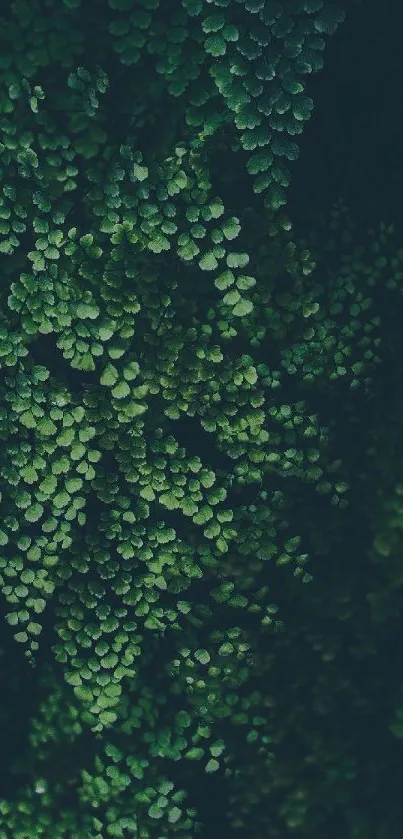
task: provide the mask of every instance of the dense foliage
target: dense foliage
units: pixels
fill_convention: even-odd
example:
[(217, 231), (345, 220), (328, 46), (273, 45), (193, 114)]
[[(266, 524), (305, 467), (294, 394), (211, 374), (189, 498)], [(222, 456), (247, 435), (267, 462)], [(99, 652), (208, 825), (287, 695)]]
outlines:
[(201, 837), (394, 839), (402, 816), (398, 778), (403, 721), (403, 700), (398, 669), (400, 562), (403, 503), (400, 381), (403, 256), (393, 225), (362, 232), (342, 201), (313, 227), (293, 224), (287, 211), (287, 192), (301, 134), (313, 109), (306, 78), (322, 69), (327, 41), (344, 21), (345, 11), (327, 0), (148, 0), (15, 0), (3, 14), (0, 36), (0, 395), (0, 583), (3, 614), (0, 724), (4, 743), (0, 817), (0, 839), (76, 839)]

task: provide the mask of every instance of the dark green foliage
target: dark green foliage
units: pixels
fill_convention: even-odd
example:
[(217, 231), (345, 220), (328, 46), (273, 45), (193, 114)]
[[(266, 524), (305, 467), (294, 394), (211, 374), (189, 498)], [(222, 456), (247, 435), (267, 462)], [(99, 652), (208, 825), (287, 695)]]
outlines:
[[(400, 399), (390, 398), (401, 371), (391, 374), (390, 353), (400, 350), (402, 255), (392, 229), (382, 226), (361, 243), (343, 203), (313, 230), (294, 230), (285, 205), (300, 135), (314, 108), (305, 77), (322, 69), (326, 40), (345, 19), (340, 7), (323, 0), (175, 0), (167, 10), (159, 0), (34, 0), (15, 0), (0, 26), (0, 313), (0, 507), (0, 583), (4, 615), (2, 732), (17, 741), (7, 752), (7, 781), (0, 804), (0, 839), (192, 838), (196, 835), (318, 839), (340, 822), (339, 836), (372, 837), (363, 789), (376, 790), (375, 770), (390, 800), (376, 837), (392, 839), (398, 799), (387, 775), (397, 765), (403, 728), (398, 675), (386, 700), (379, 700), (385, 658), (397, 642), (402, 486), (396, 465), (402, 453), (399, 432), (382, 437), (382, 424), (394, 411), (399, 431)], [(374, 709), (385, 720), (385, 743), (377, 732), (372, 756), (361, 745), (371, 738)], [(24, 732), (16, 733), (16, 706), (24, 710)], [(358, 545), (350, 564), (344, 550), (355, 537)], [(344, 713), (345, 737), (336, 729)]]

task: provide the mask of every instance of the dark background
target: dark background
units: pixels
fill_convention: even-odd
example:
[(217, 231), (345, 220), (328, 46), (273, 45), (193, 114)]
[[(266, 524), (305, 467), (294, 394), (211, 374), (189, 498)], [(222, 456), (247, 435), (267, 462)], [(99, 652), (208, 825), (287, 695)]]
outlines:
[(359, 222), (393, 221), (400, 226), (402, 219), (403, 153), (403, 97), (402, 93), (403, 63), (402, 34), (403, 10), (400, 3), (390, 0), (381, 3), (367, 0), (357, 5), (353, 0), (342, 4), (346, 12), (346, 19), (331, 37), (326, 38), (323, 69), (311, 77), (307, 76), (307, 93), (314, 99), (314, 112), (298, 140), (300, 155), (293, 170), (289, 193), (290, 205), (296, 223), (308, 214), (327, 212), (331, 204), (342, 196)]

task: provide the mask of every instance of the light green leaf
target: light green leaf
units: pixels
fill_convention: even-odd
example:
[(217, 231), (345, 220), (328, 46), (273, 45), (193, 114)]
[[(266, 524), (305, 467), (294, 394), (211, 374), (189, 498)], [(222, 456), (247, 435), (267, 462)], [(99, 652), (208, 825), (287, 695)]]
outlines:
[(87, 247), (93, 244), (93, 235), (89, 233), (80, 237), (79, 241), (82, 246)]
[(235, 217), (231, 217), (222, 225), (222, 229), (225, 236), (228, 240), (235, 239), (238, 235), (241, 229), (239, 218)]
[(42, 505), (38, 503), (35, 503), (29, 507), (25, 512), (24, 516), (27, 521), (34, 522), (38, 521), (41, 517), (44, 511), (44, 509)]
[(204, 751), (203, 749), (198, 747), (194, 747), (189, 750), (189, 751), (185, 753), (185, 757), (190, 760), (197, 760), (201, 759), (204, 755)]
[(253, 303), (249, 300), (243, 299), (237, 303), (232, 311), (233, 315), (238, 316), (243, 316), (248, 314), (253, 311), (254, 307)]
[(236, 252), (232, 252), (227, 255), (226, 261), (229, 268), (238, 267), (244, 267), (248, 264), (250, 260), (249, 256), (245, 253)]
[(233, 289), (225, 295), (223, 299), (223, 303), (226, 305), (235, 305), (241, 299), (241, 295), (237, 289)]
[(210, 759), (207, 764), (205, 768), (205, 772), (208, 773), (212, 773), (218, 770), (219, 769), (219, 765), (218, 761), (214, 759)]
[(75, 308), (76, 315), (81, 319), (95, 319), (99, 316), (100, 312), (98, 306), (94, 303), (78, 303)]
[(58, 509), (61, 509), (69, 504), (70, 500), (70, 496), (67, 492), (63, 491), (59, 493), (53, 498), (53, 502), (54, 506)]
[(123, 374), (124, 378), (128, 381), (135, 379), (138, 375), (140, 371), (140, 366), (135, 360), (126, 365), (123, 370)]
[(163, 811), (157, 804), (153, 804), (148, 810), (148, 814), (151, 818), (156, 819), (161, 819), (163, 815)]
[(218, 264), (217, 260), (213, 252), (208, 252), (203, 255), (199, 261), (199, 267), (203, 270), (209, 271), (217, 268)]
[(99, 339), (103, 342), (108, 340), (113, 336), (114, 332), (114, 327), (110, 324), (104, 324), (98, 327), (98, 335)]
[(108, 363), (104, 369), (101, 375), (100, 379), (100, 383), (105, 386), (113, 386), (117, 380), (119, 375), (116, 368), (112, 363)]
[(80, 674), (76, 671), (70, 671), (65, 674), (65, 679), (67, 683), (73, 686), (81, 686), (82, 684), (82, 680)]
[(5, 532), (1, 529), (0, 530), (0, 546), (3, 546), (7, 544), (9, 540), (9, 538)]
[(216, 478), (215, 473), (211, 470), (207, 471), (204, 471), (199, 477), (199, 479), (202, 485), (206, 488), (211, 488), (215, 482)]
[(177, 822), (180, 818), (182, 814), (182, 810), (179, 808), (175, 806), (175, 807), (169, 809), (168, 812), (168, 819), (169, 823), (173, 824)]
[(179, 502), (177, 498), (171, 493), (162, 493), (159, 497), (159, 502), (168, 509), (173, 510), (179, 508)]
[(252, 385), (256, 383), (258, 377), (257, 374), (256, 368), (254, 366), (250, 366), (247, 370), (243, 371), (243, 375), (246, 380)]
[(240, 275), (236, 281), (236, 285), (239, 290), (248, 290), (256, 285), (256, 280), (254, 277), (247, 275)]
[(33, 466), (28, 465), (21, 470), (21, 475), (23, 479), (24, 479), (26, 483), (31, 484), (35, 483), (38, 479), (38, 474), (36, 470)]
[(42, 629), (41, 625), (35, 622), (29, 622), (27, 627), (27, 631), (31, 634), (36, 636), (40, 635)]
[(196, 650), (195, 655), (196, 660), (205, 665), (209, 663), (210, 659), (210, 655), (207, 650), (203, 649), (200, 649)]
[(26, 411), (20, 416), (20, 420), (21, 424), (25, 426), (26, 428), (31, 429), (35, 428), (37, 424), (37, 420), (36, 419), (31, 411)]
[(57, 427), (50, 418), (43, 417), (37, 424), (37, 430), (44, 436), (51, 436), (56, 433)]
[(122, 399), (126, 397), (130, 394), (130, 387), (126, 381), (120, 381), (112, 390), (112, 396), (117, 399)]
[(74, 693), (77, 698), (82, 702), (93, 702), (94, 697), (92, 692), (90, 688), (86, 685), (78, 685), (74, 687)]
[(66, 489), (69, 493), (72, 493), (78, 491), (82, 488), (83, 484), (83, 480), (77, 477), (67, 478), (65, 485)]
[(32, 583), (35, 579), (35, 575), (33, 571), (29, 569), (24, 570), (21, 575), (21, 580), (24, 584), (28, 584)]
[(6, 616), (6, 620), (7, 622), (10, 626), (14, 626), (18, 625), (19, 621), (18, 613), (16, 612), (12, 612)]
[(140, 165), (136, 163), (134, 164), (133, 165), (133, 174), (137, 181), (143, 181), (147, 179), (149, 174), (149, 169), (145, 166), (140, 166)]
[(208, 208), (213, 218), (219, 218), (224, 212), (224, 205), (221, 199), (217, 197), (208, 204)]
[(19, 632), (14, 635), (15, 640), (21, 643), (25, 643), (28, 639), (28, 636), (26, 632), (24, 631), (20, 632)]
[(108, 726), (113, 725), (113, 724), (117, 719), (117, 715), (114, 711), (108, 710), (102, 710), (99, 716), (100, 722), (104, 725)]
[(220, 290), (224, 290), (231, 286), (235, 282), (235, 277), (232, 271), (226, 270), (215, 279), (215, 286)]
[(140, 496), (146, 500), (152, 502), (155, 498), (155, 493), (151, 486), (144, 486), (140, 491)]

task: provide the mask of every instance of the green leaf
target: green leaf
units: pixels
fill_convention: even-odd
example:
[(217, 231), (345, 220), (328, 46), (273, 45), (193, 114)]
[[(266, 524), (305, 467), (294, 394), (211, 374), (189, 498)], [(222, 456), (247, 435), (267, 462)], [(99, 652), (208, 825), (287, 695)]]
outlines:
[(209, 271), (217, 268), (218, 264), (217, 260), (213, 252), (210, 251), (203, 255), (199, 261), (199, 267), (203, 270)]
[(179, 808), (175, 806), (175, 807), (169, 809), (168, 812), (168, 819), (169, 823), (173, 824), (177, 822), (180, 818), (182, 815), (182, 810)]
[(120, 358), (124, 355), (125, 351), (125, 349), (123, 346), (113, 345), (109, 347), (108, 348), (108, 353), (111, 358), (115, 359), (115, 360)]
[(209, 663), (210, 659), (210, 655), (207, 650), (203, 649), (200, 649), (196, 650), (195, 655), (196, 660), (205, 665)]
[(220, 525), (219, 523), (214, 521), (214, 522), (204, 529), (203, 532), (206, 537), (207, 538), (211, 539), (215, 538), (220, 535), (221, 529)]
[(173, 510), (179, 508), (179, 501), (172, 492), (167, 493), (162, 493), (159, 497), (159, 502), (168, 509)]
[(184, 514), (188, 516), (192, 516), (197, 512), (198, 508), (191, 498), (184, 498), (181, 502), (181, 508)]
[(233, 289), (225, 295), (223, 299), (223, 303), (226, 305), (235, 305), (241, 299), (241, 295), (237, 289)]
[(112, 390), (112, 396), (117, 399), (121, 399), (127, 397), (130, 393), (130, 387), (126, 381), (120, 381)]
[(38, 479), (38, 474), (36, 470), (33, 466), (28, 465), (21, 470), (21, 475), (25, 482), (29, 484), (35, 483)]
[(99, 316), (100, 312), (98, 306), (94, 303), (91, 304), (87, 303), (78, 303), (75, 308), (76, 315), (81, 319), (95, 319)]
[(200, 525), (204, 524), (208, 521), (213, 517), (213, 511), (209, 505), (203, 505), (193, 517), (193, 522)]
[(176, 716), (176, 720), (178, 724), (181, 728), (187, 728), (191, 725), (192, 721), (192, 719), (188, 712), (182, 710), (177, 712)]
[(110, 654), (101, 659), (101, 666), (107, 669), (109, 669), (115, 667), (118, 663), (118, 658), (116, 654), (112, 652)]
[(215, 482), (216, 478), (215, 474), (212, 470), (208, 470), (208, 471), (201, 472), (203, 473), (199, 476), (200, 483), (206, 488), (211, 488)]
[(57, 485), (57, 480), (54, 475), (48, 475), (44, 480), (40, 482), (39, 487), (39, 491), (49, 495), (54, 493), (56, 489)]
[(49, 377), (50, 373), (48, 369), (42, 365), (35, 365), (32, 370), (35, 382), (42, 382), (46, 381)]
[(219, 765), (218, 761), (214, 759), (210, 759), (207, 764), (205, 768), (205, 772), (208, 773), (212, 773), (218, 770), (219, 769)]
[(153, 804), (148, 810), (148, 814), (151, 818), (156, 819), (161, 819), (163, 815), (163, 811), (157, 804)]
[(222, 603), (228, 600), (235, 587), (234, 582), (226, 582), (228, 583), (223, 583), (219, 586), (213, 590), (212, 589), (211, 595), (217, 602)]
[(20, 632), (19, 632), (14, 635), (15, 640), (21, 643), (26, 643), (24, 642), (28, 641), (28, 636), (26, 632), (24, 631)]
[(140, 181), (140, 182), (145, 180), (148, 178), (149, 172), (148, 168), (145, 166), (140, 166), (140, 165), (136, 163), (134, 164), (133, 165), (133, 174), (136, 180)]
[(226, 270), (215, 279), (215, 286), (220, 290), (224, 290), (231, 286), (235, 282), (235, 277), (232, 271)]
[(140, 416), (147, 411), (147, 406), (145, 405), (139, 404), (141, 403), (132, 402), (130, 405), (130, 413), (131, 417), (138, 416)]
[(155, 499), (155, 495), (154, 491), (151, 486), (144, 486), (140, 491), (140, 496), (146, 500), (151, 502)]
[(105, 747), (105, 753), (116, 763), (123, 761), (123, 754), (113, 743), (108, 743)]
[(205, 33), (217, 32), (223, 28), (225, 23), (225, 17), (223, 12), (217, 12), (203, 19), (202, 28)]
[(231, 217), (222, 225), (222, 229), (225, 236), (228, 240), (235, 239), (238, 235), (241, 229), (240, 223), (238, 217)]
[(74, 686), (81, 686), (82, 684), (82, 680), (80, 674), (76, 671), (70, 671), (65, 674), (65, 679), (68, 684)]
[(29, 622), (27, 627), (27, 631), (31, 634), (36, 636), (40, 635), (42, 629), (41, 625), (35, 622)]
[(87, 351), (81, 358), (77, 366), (79, 370), (86, 371), (93, 371), (96, 369), (94, 360), (91, 353)]
[(249, 314), (253, 311), (254, 307), (253, 303), (249, 300), (245, 299), (241, 299), (235, 306), (232, 311), (233, 315), (238, 316), (243, 316)]
[(103, 325), (98, 327), (98, 336), (100, 341), (104, 342), (108, 340), (113, 336), (114, 332), (114, 330), (112, 326), (108, 325)]
[(221, 35), (217, 34), (212, 34), (207, 37), (204, 44), (205, 51), (214, 57), (225, 55), (226, 51), (226, 43), (224, 39)]
[[(316, 314), (319, 310), (319, 303), (315, 302), (304, 303), (302, 313), (303, 313), (303, 317), (306, 318), (313, 314)], [(351, 309), (350, 312), (351, 314)]]
[(263, 150), (265, 151), (260, 151), (252, 155), (249, 159), (246, 167), (249, 174), (258, 174), (267, 171), (273, 162), (273, 156), (269, 150)]
[(82, 702), (93, 702), (94, 698), (93, 694), (90, 688), (86, 685), (75, 685), (74, 688), (74, 693), (77, 698)]
[(21, 424), (25, 426), (26, 428), (31, 429), (36, 428), (37, 423), (36, 419), (31, 411), (26, 411), (20, 416), (20, 420)]
[(204, 751), (203, 749), (198, 747), (194, 747), (189, 750), (189, 751), (185, 753), (185, 757), (190, 760), (198, 760), (204, 757)]
[(258, 377), (257, 374), (256, 368), (254, 366), (250, 366), (247, 370), (243, 371), (243, 375), (246, 380), (252, 385), (256, 383)]
[[(73, 428), (68, 427), (63, 429), (56, 439), (57, 445), (64, 446), (69, 447), (72, 442), (74, 438), (75, 433)], [(67, 460), (67, 469), (69, 464)]]
[(154, 236), (148, 243), (148, 248), (154, 253), (160, 253), (170, 249), (170, 242), (166, 237), (161, 234), (154, 234)]
[(100, 383), (105, 386), (113, 386), (117, 380), (119, 375), (116, 368), (112, 363), (108, 363), (104, 369), (101, 375), (100, 379)]
[(140, 366), (135, 360), (126, 365), (123, 370), (123, 374), (124, 378), (128, 381), (134, 380), (138, 375), (140, 371)]
[(6, 618), (7, 623), (11, 626), (15, 626), (18, 625), (19, 621), (18, 612), (14, 612), (7, 615)]
[(218, 654), (221, 656), (225, 656), (229, 655), (234, 651), (234, 647), (232, 643), (228, 642), (226, 642), (220, 646), (218, 650)]
[(240, 275), (236, 281), (236, 285), (238, 289), (242, 291), (250, 289), (256, 285), (256, 280), (254, 277), (247, 275)]
[(250, 260), (249, 256), (245, 253), (240, 253), (232, 252), (227, 255), (226, 261), (229, 268), (238, 267), (244, 267), (248, 264)]
[(5, 532), (1, 529), (0, 530), (0, 546), (4, 546), (4, 545), (8, 544), (9, 538)]
[(87, 247), (93, 244), (93, 235), (89, 233), (84, 235), (79, 239), (80, 244), (84, 246), (85, 247)]
[(47, 436), (49, 437), (56, 433), (57, 427), (50, 418), (43, 417), (37, 424), (37, 429), (42, 436)]
[(41, 517), (44, 511), (43, 506), (39, 503), (35, 503), (29, 507), (25, 512), (24, 516), (27, 521), (34, 522), (38, 521)]
[(99, 716), (100, 722), (104, 725), (108, 726), (113, 725), (113, 724), (117, 719), (117, 715), (114, 711), (108, 710), (102, 710)]
[(54, 505), (57, 509), (61, 509), (69, 504), (70, 500), (70, 496), (66, 491), (62, 491), (56, 495), (53, 499), (53, 503)]
[(215, 219), (220, 217), (224, 212), (224, 205), (221, 199), (217, 197), (214, 199), (207, 205), (211, 215)]
[(21, 573), (21, 580), (24, 584), (28, 584), (32, 583), (35, 579), (35, 575), (33, 571), (29, 569), (26, 570)]

